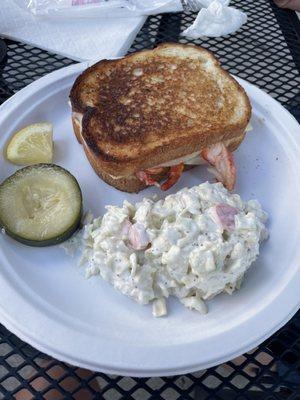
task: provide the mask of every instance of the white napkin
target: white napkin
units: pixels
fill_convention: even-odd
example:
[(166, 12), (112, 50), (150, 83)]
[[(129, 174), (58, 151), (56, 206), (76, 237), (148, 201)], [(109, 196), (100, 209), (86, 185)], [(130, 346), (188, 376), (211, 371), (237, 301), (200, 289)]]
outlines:
[(210, 37), (217, 37), (233, 33), (239, 29), (247, 20), (247, 15), (243, 12), (229, 6), (229, 0), (199, 0), (206, 8), (202, 8), (199, 13), (193, 24), (184, 31), (181, 35), (196, 39), (197, 39), (203, 36)]
[[(127, 17), (157, 14), (167, 12), (178, 12), (183, 10), (183, 5), (181, 0), (96, 0), (11, 0), (19, 5), (21, 8), (29, 10), (36, 15), (41, 15), (51, 17), (65, 17), (70, 18), (74, 17), (87, 18), (93, 18), (97, 17), (106, 18)], [(199, 0), (192, 0), (194, 2)]]
[(130, 47), (140, 29), (145, 21), (146, 17), (115, 18), (103, 19), (94, 18), (92, 19), (72, 19), (68, 20), (62, 19), (50, 19), (37, 17), (28, 12), (21, 9), (10, 0), (1, 0), (0, 13), (0, 36), (10, 38), (19, 41), (80, 61), (104, 58), (118, 57), (124, 55)]

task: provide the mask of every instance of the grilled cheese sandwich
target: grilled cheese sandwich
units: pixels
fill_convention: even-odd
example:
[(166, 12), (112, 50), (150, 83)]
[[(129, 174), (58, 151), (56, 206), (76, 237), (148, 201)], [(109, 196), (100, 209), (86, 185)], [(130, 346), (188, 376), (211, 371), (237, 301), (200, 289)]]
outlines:
[[(123, 191), (136, 192), (150, 185), (155, 184), (165, 190), (175, 183), (184, 169), (205, 162), (216, 168), (222, 168), (227, 170), (216, 171), (216, 175), (229, 189), (233, 188), (235, 177), (235, 169), (231, 152), (236, 149), (243, 139), (251, 114), (250, 102), (245, 92), (235, 79), (222, 69), (214, 56), (207, 50), (197, 46), (176, 44), (163, 44), (154, 49), (135, 53), (118, 60), (103, 60), (84, 71), (76, 80), (72, 88), (70, 96), (74, 131), (96, 173), (109, 184)], [(158, 183), (164, 179), (168, 180), (162, 184)]]

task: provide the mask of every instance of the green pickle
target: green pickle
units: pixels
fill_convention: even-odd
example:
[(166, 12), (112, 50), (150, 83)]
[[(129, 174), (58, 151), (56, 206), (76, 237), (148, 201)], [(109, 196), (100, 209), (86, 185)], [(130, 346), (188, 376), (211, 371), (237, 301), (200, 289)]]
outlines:
[(9, 236), (22, 243), (31, 246), (48, 246), (60, 243), (68, 239), (76, 230), (79, 226), (82, 213), (82, 195), (80, 187), (76, 179), (70, 172), (59, 166), (52, 164), (37, 164), (20, 169), (5, 180), (0, 186), (0, 225)]

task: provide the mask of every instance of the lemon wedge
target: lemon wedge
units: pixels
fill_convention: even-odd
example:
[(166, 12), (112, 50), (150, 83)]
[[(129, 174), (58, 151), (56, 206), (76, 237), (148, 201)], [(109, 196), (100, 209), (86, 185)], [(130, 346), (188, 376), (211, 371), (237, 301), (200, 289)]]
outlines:
[(39, 123), (28, 125), (14, 134), (10, 140), (7, 147), (6, 152), (7, 159), (11, 162), (17, 165), (30, 165), (40, 163), (51, 163), (53, 158), (53, 127), (51, 123), (45, 122)]

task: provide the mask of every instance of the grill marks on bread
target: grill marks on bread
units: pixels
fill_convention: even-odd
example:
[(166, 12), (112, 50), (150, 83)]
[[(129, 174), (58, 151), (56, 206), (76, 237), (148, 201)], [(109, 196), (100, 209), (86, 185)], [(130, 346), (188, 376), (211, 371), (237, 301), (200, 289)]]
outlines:
[(124, 143), (138, 140), (146, 143), (153, 140), (155, 135), (162, 140), (169, 132), (189, 130), (200, 123), (203, 129), (207, 129), (216, 124), (222, 125), (229, 116), (224, 114), (224, 109), (233, 111), (235, 98), (231, 98), (227, 92), (223, 93), (217, 82), (206, 74), (199, 61), (193, 61), (189, 62), (178, 60), (167, 61), (158, 57), (153, 62), (138, 62), (125, 68), (117, 68), (110, 74), (110, 80), (101, 86), (96, 101), (97, 107), (97, 117), (101, 124), (101, 129), (105, 140), (117, 143)]
[(152, 50), (135, 53), (118, 60), (102, 61), (89, 68), (78, 77), (71, 91), (70, 97), (73, 111), (83, 114), (82, 129), (82, 140), (87, 156), (96, 169), (100, 168), (108, 173), (127, 176), (133, 173), (194, 152), (220, 141), (233, 140), (243, 134), (250, 118), (251, 108), (246, 94), (239, 84), (225, 71), (220, 67), (218, 62), (211, 53), (200, 47), (176, 44), (163, 44)]

